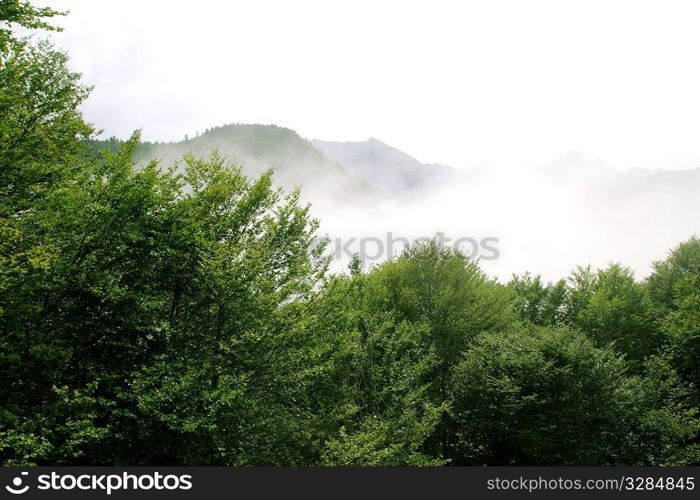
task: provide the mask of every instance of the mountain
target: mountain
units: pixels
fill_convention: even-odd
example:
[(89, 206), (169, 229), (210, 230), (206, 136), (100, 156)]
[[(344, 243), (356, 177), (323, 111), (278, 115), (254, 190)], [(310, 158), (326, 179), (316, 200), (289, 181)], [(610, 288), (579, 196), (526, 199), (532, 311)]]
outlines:
[[(327, 157), (307, 140), (301, 137), (293, 130), (273, 125), (245, 124), (231, 124), (207, 129), (203, 134), (177, 142), (143, 142), (137, 151), (137, 161), (146, 162), (157, 159), (165, 166), (182, 160), (183, 155), (190, 153), (197, 157), (208, 157), (212, 150), (217, 150), (223, 156), (239, 165), (248, 177), (257, 177), (269, 168), (274, 168), (274, 182), (285, 189), (302, 188), (302, 196), (305, 201), (313, 201), (315, 205), (336, 205), (379, 202), (384, 198), (378, 191), (336, 162)], [(91, 141), (96, 148), (114, 149), (120, 141), (113, 138), (106, 141)]]
[[(325, 205), (336, 206), (346, 204), (367, 206), (389, 200), (412, 200), (442, 186), (466, 180), (468, 173), (447, 166), (436, 164), (424, 164), (409, 155), (374, 138), (359, 142), (334, 142), (304, 139), (292, 130), (274, 125), (244, 124), (231, 124), (208, 129), (201, 135), (174, 142), (143, 142), (137, 152), (137, 160), (143, 162), (158, 159), (165, 166), (181, 160), (184, 154), (191, 153), (197, 157), (207, 157), (213, 149), (241, 166), (246, 176), (255, 177), (273, 167), (275, 183), (286, 189), (301, 187), (304, 200), (313, 202), (319, 208)], [(120, 141), (113, 138), (106, 141), (91, 141), (96, 148), (116, 148)]]
[(608, 167), (600, 160), (587, 159), (578, 153), (570, 152), (547, 165), (539, 168), (539, 172), (551, 179), (559, 182), (562, 187), (573, 186), (586, 191), (592, 196), (599, 198), (608, 198), (619, 203), (635, 198), (644, 198), (649, 201), (666, 202), (671, 205), (688, 208), (694, 207), (700, 209), (700, 168), (685, 170), (669, 170), (638, 168), (633, 168), (623, 171), (617, 171)]
[(353, 142), (336, 142), (313, 140), (312, 144), (329, 158), (335, 161), (376, 189), (392, 197), (402, 199), (414, 197), (445, 184), (466, 179), (467, 173), (447, 166), (436, 164), (424, 164), (409, 155), (374, 138), (365, 141)]
[[(195, 137), (172, 143), (144, 142), (137, 152), (139, 162), (158, 159), (166, 166), (180, 160), (186, 152), (205, 158), (214, 149), (242, 166), (244, 173), (253, 177), (274, 166), (276, 183), (286, 189), (301, 186), (303, 200), (312, 203), (314, 213), (321, 220), (321, 233), (332, 237), (338, 266), (342, 266), (349, 251), (388, 257), (370, 245), (396, 237), (411, 240), (443, 233), (454, 241), (481, 241), (484, 237), (498, 240), (499, 258), (481, 261), (487, 271), (502, 278), (529, 268), (547, 278), (565, 275), (574, 265), (589, 262), (595, 266), (605, 266), (613, 258), (622, 260), (642, 276), (648, 273), (649, 261), (663, 257), (668, 248), (700, 232), (700, 169), (681, 171), (632, 169), (620, 173), (601, 162), (572, 152), (540, 166), (485, 164), (465, 172), (441, 165), (426, 164), (374, 138), (358, 142), (308, 141), (290, 129), (269, 125), (234, 124), (210, 129)], [(120, 140), (91, 141), (97, 148), (117, 148)]]

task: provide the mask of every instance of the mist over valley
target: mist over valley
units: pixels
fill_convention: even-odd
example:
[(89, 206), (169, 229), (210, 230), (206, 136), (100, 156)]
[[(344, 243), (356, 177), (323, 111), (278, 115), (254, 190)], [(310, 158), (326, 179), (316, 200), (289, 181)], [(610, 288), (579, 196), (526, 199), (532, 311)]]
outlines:
[[(176, 142), (142, 142), (136, 156), (141, 163), (157, 159), (163, 167), (176, 163), (187, 153), (206, 159), (213, 150), (241, 167), (245, 175), (255, 178), (272, 167), (276, 184), (287, 191), (300, 187), (303, 201), (312, 205), (312, 213), (321, 220), (320, 234), (331, 238), (330, 253), (334, 254), (333, 271), (343, 271), (353, 252), (361, 252), (366, 267), (399, 253), (406, 243), (439, 235), (453, 242), (462, 238), (461, 251), (478, 260), (485, 271), (506, 282), (513, 273), (533, 272), (554, 281), (581, 265), (604, 267), (615, 261), (632, 268), (640, 280), (649, 273), (651, 263), (664, 257), (669, 247), (700, 232), (700, 168), (679, 171), (637, 168), (619, 171), (574, 152), (565, 153), (546, 164), (520, 165), (493, 163), (464, 168), (424, 163), (376, 138), (346, 142), (302, 139), (294, 130), (273, 125), (234, 124), (208, 129), (199, 135)], [(96, 147), (115, 147), (119, 140), (94, 141)], [(483, 248), (483, 239), (489, 239), (496, 252)]]

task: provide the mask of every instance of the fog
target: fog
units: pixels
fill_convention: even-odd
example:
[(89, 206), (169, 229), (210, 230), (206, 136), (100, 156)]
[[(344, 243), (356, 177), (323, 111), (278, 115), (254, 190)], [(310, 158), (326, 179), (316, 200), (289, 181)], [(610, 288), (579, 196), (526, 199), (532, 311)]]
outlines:
[[(341, 4), (320, 1), (244, 0), (233, 2), (202, 0), (193, 11), (192, 2), (127, 0), (112, 4), (82, 0), (47, 0), (47, 4), (71, 14), (58, 22), (66, 31), (50, 35), (58, 47), (68, 50), (72, 67), (95, 89), (81, 110), (107, 136), (125, 137), (139, 127), (150, 141), (175, 141), (175, 145), (156, 145), (149, 153), (171, 163), (189, 149), (201, 156), (214, 147), (246, 164), (246, 171), (253, 176), (274, 165), (278, 183), (288, 189), (300, 184), (327, 234), (351, 252), (350, 240), (364, 238), (369, 255), (369, 238), (420, 238), (442, 233), (450, 239), (470, 238), (480, 243), (485, 238), (497, 238), (497, 259), (490, 250), (476, 254), (485, 270), (501, 279), (528, 270), (553, 280), (566, 275), (577, 265), (604, 266), (615, 260), (632, 267), (640, 279), (649, 273), (651, 261), (663, 258), (671, 247), (700, 232), (699, 203), (700, 68), (694, 63), (700, 38), (697, 1), (666, 2), (662, 10), (652, 3), (591, 1), (574, 6), (554, 0), (474, 2), (379, 2), (367, 0)], [(200, 137), (181, 142), (182, 137), (228, 121), (275, 124), (295, 130), (304, 137), (340, 141), (312, 146), (286, 137)], [(383, 141), (397, 148), (387, 155), (355, 162), (355, 149), (366, 143), (376, 150)], [(346, 251), (332, 268), (345, 266)]]
[(615, 262), (631, 267), (639, 280), (650, 274), (652, 262), (663, 258), (672, 247), (700, 232), (700, 169), (679, 171), (638, 169), (619, 172), (573, 151), (541, 164), (485, 163), (465, 171), (444, 165), (422, 164), (413, 157), (374, 138), (355, 142), (330, 142), (304, 139), (290, 129), (269, 125), (234, 124), (209, 129), (195, 137), (173, 143), (147, 143), (140, 149), (140, 160), (159, 159), (163, 165), (173, 164), (187, 152), (204, 158), (214, 149), (241, 167), (252, 178), (273, 167), (275, 183), (287, 191), (300, 186), (303, 201), (312, 205), (312, 214), (320, 220), (320, 235), (331, 239), (328, 252), (333, 255), (331, 271), (343, 272), (355, 252), (359, 254), (366, 269), (394, 256), (415, 241), (434, 237), (476, 259), (488, 274), (503, 281), (527, 271), (551, 281), (565, 277), (579, 265), (599, 268)]
[[(317, 193), (318, 208), (315, 212), (322, 220), (322, 229), (333, 239), (345, 243), (357, 239), (347, 247), (364, 255), (366, 266), (375, 265), (387, 256), (387, 241), (401, 237), (411, 240), (434, 236), (439, 232), (449, 246), (460, 238), (467, 239), (459, 248), (480, 261), (481, 268), (491, 275), (507, 281), (513, 273), (531, 272), (542, 275), (545, 280), (555, 280), (567, 276), (576, 266), (589, 264), (598, 269), (616, 261), (633, 269), (639, 280), (650, 274), (652, 261), (663, 259), (672, 247), (700, 232), (700, 170), (676, 172), (635, 169), (625, 172), (616, 172), (597, 161), (587, 160), (574, 152), (562, 156), (545, 165), (488, 164), (464, 173), (460, 178), (413, 193), (411, 199), (387, 199), (374, 205), (361, 207), (337, 204)], [(347, 263), (349, 252), (343, 251), (334, 265), (335, 270)], [(366, 242), (363, 250), (361, 238), (376, 238)], [(485, 248), (484, 238), (490, 239)]]
[(142, 126), (147, 140), (177, 140), (208, 127), (229, 122), (272, 123), (294, 129), (305, 137), (345, 141), (376, 137), (425, 162), (439, 162), (462, 170), (483, 162), (501, 161), (519, 166), (540, 163), (572, 149), (592, 158), (602, 158), (610, 168), (621, 171), (631, 167), (690, 169), (699, 166), (700, 67), (695, 62), (700, 39), (697, 23), (700, 4), (691, 0), (663, 2), (663, 9), (653, 2), (592, 0), (575, 4), (553, 0), (531, 0), (399, 2), (368, 0), (349, 2), (262, 0), (202, 0), (196, 3), (174, 0), (99, 2), (89, 0), (45, 0), (47, 4), (71, 14), (57, 21), (66, 30), (51, 37), (71, 54), (71, 65), (95, 88), (84, 108), (87, 118), (108, 133), (123, 137)]

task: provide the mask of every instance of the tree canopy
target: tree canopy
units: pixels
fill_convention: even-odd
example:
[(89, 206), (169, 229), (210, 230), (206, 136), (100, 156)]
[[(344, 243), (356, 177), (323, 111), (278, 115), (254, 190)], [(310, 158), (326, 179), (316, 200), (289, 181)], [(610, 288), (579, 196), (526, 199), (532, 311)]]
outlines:
[(330, 274), (324, 244), (316, 245), (318, 223), (298, 192), (274, 188), (272, 170), (248, 179), (238, 166), (215, 151), (203, 156), (185, 155), (176, 164), (138, 163), (139, 133), (102, 151), (85, 141), (95, 133), (78, 110), (90, 91), (67, 66), (67, 56), (46, 43), (17, 36), (11, 27), (51, 28), (45, 19), (60, 14), (19, 0), (0, 5), (0, 444), (0, 461), (5, 465), (315, 465), (352, 466), (403, 465), (684, 465), (700, 463), (700, 240), (692, 238), (676, 247), (643, 282), (620, 263), (598, 270), (583, 266), (553, 284), (527, 273), (502, 284), (486, 275), (476, 262), (434, 240), (410, 246), (402, 254), (365, 271), (354, 261), (347, 273)]

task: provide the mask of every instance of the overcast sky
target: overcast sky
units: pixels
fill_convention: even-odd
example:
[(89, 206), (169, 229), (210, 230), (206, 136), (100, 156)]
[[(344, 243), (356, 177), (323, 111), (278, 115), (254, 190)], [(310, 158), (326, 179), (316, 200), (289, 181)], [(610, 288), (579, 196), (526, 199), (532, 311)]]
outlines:
[(261, 0), (229, 1), (119, 0), (47, 0), (49, 5), (72, 12), (58, 23), (67, 30), (53, 38), (70, 53), (73, 65), (95, 89), (84, 109), (86, 116), (109, 135), (125, 136), (142, 126), (146, 140), (173, 140), (215, 125), (234, 122), (272, 123), (292, 128), (305, 137), (332, 140), (362, 140), (373, 136), (425, 161), (467, 168), (481, 162), (520, 164), (544, 162), (572, 150), (621, 170), (632, 166), (677, 169), (700, 167), (700, 1), (478, 1), (353, 1)]

